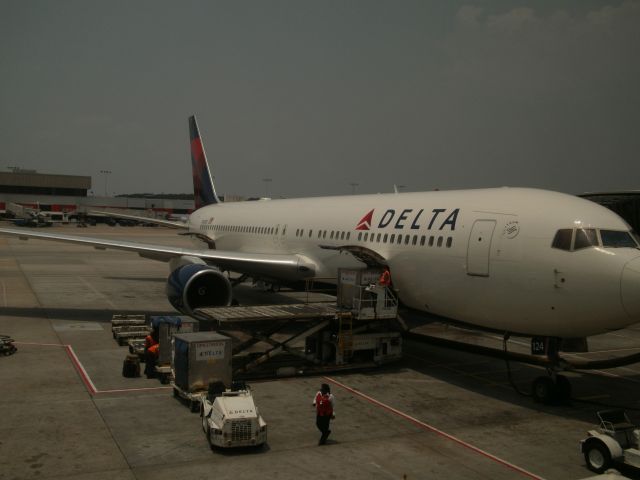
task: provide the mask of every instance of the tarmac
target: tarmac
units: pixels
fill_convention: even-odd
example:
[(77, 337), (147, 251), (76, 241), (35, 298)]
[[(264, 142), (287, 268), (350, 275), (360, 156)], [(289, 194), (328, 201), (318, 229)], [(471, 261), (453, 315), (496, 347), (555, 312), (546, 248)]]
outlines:
[[(413, 340), (404, 341), (405, 361), (373, 371), (255, 381), (251, 385), (256, 402), (269, 427), (266, 447), (244, 450), (210, 450), (202, 431), (200, 417), (172, 396), (171, 389), (154, 379), (122, 377), (121, 370), (127, 347), (119, 347), (112, 337), (109, 322), (114, 313), (176, 314), (163, 293), (169, 267), (127, 252), (107, 251), (61, 243), (0, 237), (0, 333), (15, 338), (18, 353), (0, 359), (0, 479), (205, 479), (214, 478), (265, 479), (333, 478), (366, 479), (578, 479), (590, 477), (578, 443), (595, 424), (595, 412), (613, 405), (627, 407), (631, 417), (640, 423), (640, 364), (586, 373), (568, 373), (574, 389), (571, 405), (547, 406), (515, 391), (507, 380), (507, 365), (500, 359), (438, 347)], [(189, 246), (188, 240), (171, 230), (160, 228), (98, 226), (81, 229), (70, 225), (51, 228), (70, 234), (129, 239), (141, 242)], [(336, 415), (328, 445), (319, 446), (312, 399), (321, 383), (329, 383), (337, 400)], [(640, 347), (640, 324), (589, 340), (597, 352), (583, 355), (611, 356), (637, 352)], [(292, 292), (268, 293), (243, 284), (235, 291), (241, 304), (273, 304), (300, 301), (300, 295)], [(518, 388), (525, 394), (531, 380), (545, 371), (538, 367), (515, 363), (509, 365)], [(425, 333), (446, 332), (449, 328), (431, 324), (423, 327)], [(627, 477), (640, 478), (637, 471), (621, 470)]]

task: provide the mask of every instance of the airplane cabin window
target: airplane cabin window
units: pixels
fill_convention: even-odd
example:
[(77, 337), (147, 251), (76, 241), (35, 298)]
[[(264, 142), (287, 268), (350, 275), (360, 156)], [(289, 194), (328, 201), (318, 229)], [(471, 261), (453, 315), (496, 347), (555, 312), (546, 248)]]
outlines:
[(453, 241), (452, 237), (448, 237), (446, 242), (446, 246), (447, 248), (451, 248), (452, 244), (452, 239)]
[(377, 238), (376, 242), (378, 242), (379, 243), (381, 239), (381, 233), (379, 233), (377, 234)]
[(600, 233), (604, 247), (615, 248), (622, 248), (626, 247), (635, 248), (639, 248), (634, 239), (628, 231), (600, 230)]
[(397, 242), (400, 245), (402, 242), (402, 235), (398, 235)]
[(573, 229), (561, 229), (557, 231), (552, 244), (552, 248), (555, 248), (568, 251), (571, 249), (571, 244), (573, 232)]
[(434, 242), (434, 236), (430, 236), (429, 239), (428, 246), (431, 247), (433, 246)]
[(335, 238), (334, 237), (334, 231), (331, 231), (330, 238), (331, 239)]
[(390, 240), (390, 243), (394, 243), (395, 239), (395, 234), (391, 234), (390, 238), (389, 242)]
[(387, 243), (388, 235), (389, 234), (384, 234), (383, 239), (383, 243)]
[(345, 239), (345, 233), (344, 231), (342, 232), (341, 233), (340, 239), (343, 240)]
[(439, 236), (437, 242), (437, 246), (440, 247), (442, 246), (443, 242), (443, 237), (441, 236)]
[(577, 229), (575, 239), (574, 246), (574, 250), (586, 248), (593, 246), (598, 246), (599, 244), (596, 231), (595, 229)]
[(358, 238), (357, 238), (359, 242), (362, 238), (362, 232), (359, 232), (358, 234)]
[(426, 236), (422, 235), (420, 239), (420, 246), (424, 246), (426, 238)]
[(350, 238), (350, 232), (347, 232), (346, 236), (346, 240), (349, 240)]

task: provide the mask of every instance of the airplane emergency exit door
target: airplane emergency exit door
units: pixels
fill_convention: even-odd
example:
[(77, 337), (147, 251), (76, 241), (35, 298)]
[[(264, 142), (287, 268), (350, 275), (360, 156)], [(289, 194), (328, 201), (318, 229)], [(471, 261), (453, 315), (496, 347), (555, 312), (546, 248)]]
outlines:
[(489, 276), (489, 264), (491, 241), (496, 224), (496, 220), (478, 220), (474, 222), (469, 239), (467, 261), (467, 271), (468, 275), (481, 276)]

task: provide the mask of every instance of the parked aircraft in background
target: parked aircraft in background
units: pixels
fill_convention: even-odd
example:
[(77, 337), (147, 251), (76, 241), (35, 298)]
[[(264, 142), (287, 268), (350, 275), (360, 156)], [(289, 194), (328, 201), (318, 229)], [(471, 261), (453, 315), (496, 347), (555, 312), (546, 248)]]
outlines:
[(389, 266), (397, 296), (404, 306), (481, 328), (546, 338), (583, 337), (619, 329), (640, 321), (640, 239), (620, 217), (600, 205), (566, 194), (526, 188), (508, 188), (344, 196), (223, 203), (217, 197), (195, 117), (189, 118), (196, 211), (189, 216), (187, 223), (163, 221), (191, 236), (197, 246), (189, 249), (59, 234), (0, 229), (0, 233), (137, 252), (144, 257), (168, 262), (171, 270), (167, 284), (168, 299), (177, 310), (190, 314), (197, 308), (230, 304), (234, 294), (227, 270), (272, 283), (292, 284), (314, 278), (335, 280), (338, 267)]

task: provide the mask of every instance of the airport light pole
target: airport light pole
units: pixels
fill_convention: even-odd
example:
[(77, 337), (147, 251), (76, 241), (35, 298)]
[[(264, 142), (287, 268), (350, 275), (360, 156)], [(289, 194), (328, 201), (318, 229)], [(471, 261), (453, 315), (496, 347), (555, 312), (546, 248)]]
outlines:
[(269, 198), (269, 184), (272, 182), (272, 178), (263, 178), (263, 182), (265, 182), (265, 197), (268, 198)]
[(108, 175), (112, 173), (112, 171), (108, 170), (100, 170), (100, 173), (104, 174), (105, 183), (104, 190), (104, 194), (106, 198), (107, 196), (107, 189), (108, 179)]
[(356, 192), (356, 187), (360, 186), (359, 185), (359, 184), (355, 182), (352, 182), (348, 184), (352, 187), (352, 194), (355, 194)]

